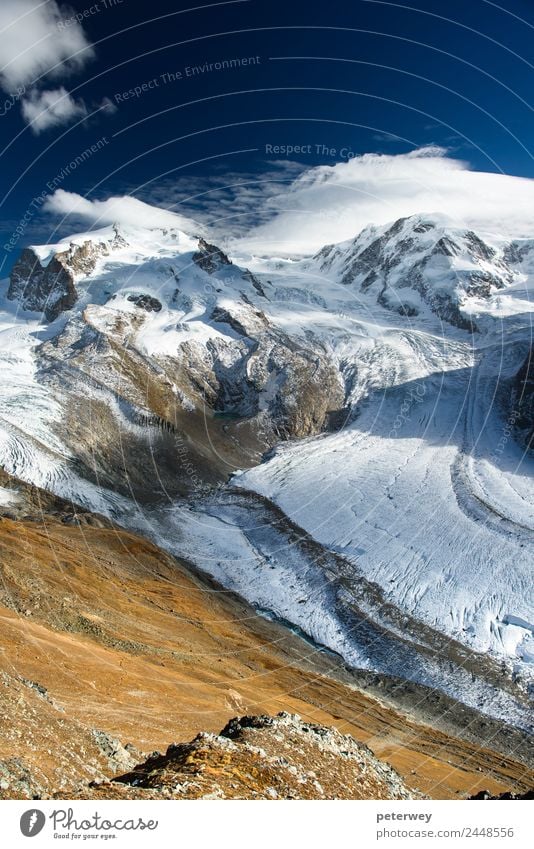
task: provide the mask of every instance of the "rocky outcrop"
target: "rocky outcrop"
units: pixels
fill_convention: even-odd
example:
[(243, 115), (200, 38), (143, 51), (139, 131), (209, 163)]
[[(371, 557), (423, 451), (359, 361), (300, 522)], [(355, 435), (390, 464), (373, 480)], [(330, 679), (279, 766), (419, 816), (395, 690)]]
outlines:
[(138, 307), (148, 312), (159, 312), (162, 308), (161, 302), (156, 298), (147, 294), (132, 294), (127, 297), (128, 301), (133, 303)]
[(7, 297), (11, 300), (17, 300), (23, 309), (43, 313), (48, 321), (52, 321), (64, 311), (73, 307), (77, 299), (77, 294), (74, 283), (74, 275), (66, 263), (63, 255), (57, 253), (47, 265), (43, 266), (37, 256), (31, 248), (26, 248), (22, 252), (20, 257), (12, 269)]
[(262, 285), (255, 275), (247, 269), (238, 269), (220, 248), (207, 242), (201, 237), (198, 243), (198, 251), (194, 253), (192, 258), (194, 263), (202, 270), (211, 276), (222, 270), (226, 267), (231, 267), (241, 272), (242, 279), (253, 286), (257, 293), (263, 297), (266, 297), (265, 291)]
[(1, 735), (2, 751), (0, 759), (0, 799), (46, 798), (51, 795), (52, 790), (74, 785), (83, 777), (86, 781), (100, 779), (119, 770), (131, 769), (140, 758), (141, 753), (133, 747), (126, 748), (115, 738), (106, 732), (88, 727), (66, 713), (64, 708), (49, 697), (46, 688), (36, 683), (0, 669), (0, 704), (3, 720)]
[(212, 320), (218, 324), (230, 326), (237, 338), (231, 342), (214, 339), (201, 346), (189, 341), (181, 345), (182, 367), (190, 382), (191, 392), (201, 394), (201, 403), (209, 406), (216, 414), (255, 419), (269, 446), (281, 438), (304, 437), (320, 432), (328, 427), (330, 416), (340, 411), (344, 406), (345, 388), (338, 370), (322, 347), (291, 339), (271, 325), (264, 313), (246, 302), (212, 310)]
[(63, 312), (72, 308), (76, 302), (78, 297), (75, 284), (76, 278), (88, 276), (94, 269), (99, 257), (109, 255), (110, 250), (126, 245), (125, 241), (116, 228), (114, 238), (107, 242), (97, 242), (89, 240), (80, 245), (72, 243), (66, 250), (56, 252), (47, 264), (43, 264), (36, 253), (32, 248), (25, 248), (12, 269), (7, 297), (11, 300), (17, 300), (23, 309), (43, 313), (47, 321), (52, 321)]
[(204, 271), (211, 275), (218, 271), (223, 266), (232, 264), (226, 254), (218, 247), (207, 242), (202, 237), (198, 244), (198, 251), (193, 256), (193, 262)]
[(165, 754), (155, 753), (128, 773), (108, 782), (90, 785), (83, 793), (83, 798), (222, 799), (276, 800), (281, 799), (409, 799), (423, 798), (415, 791), (409, 790), (399, 775), (390, 767), (376, 758), (366, 746), (332, 728), (304, 722), (298, 716), (282, 712), (275, 716), (247, 716), (231, 720), (219, 734), (200, 733), (190, 743), (170, 745)]
[(506, 792), (502, 794), (492, 795), (488, 790), (483, 790), (470, 797), (470, 800), (534, 800), (534, 789), (521, 794), (522, 793), (517, 794), (512, 792)]

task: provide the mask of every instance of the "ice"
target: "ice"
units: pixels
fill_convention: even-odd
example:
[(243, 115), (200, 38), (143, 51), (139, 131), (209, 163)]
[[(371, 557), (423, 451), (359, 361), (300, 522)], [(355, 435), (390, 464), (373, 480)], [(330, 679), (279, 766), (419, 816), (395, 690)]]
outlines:
[(0, 506), (4, 507), (15, 506), (19, 503), (20, 499), (20, 494), (15, 490), (0, 486)]

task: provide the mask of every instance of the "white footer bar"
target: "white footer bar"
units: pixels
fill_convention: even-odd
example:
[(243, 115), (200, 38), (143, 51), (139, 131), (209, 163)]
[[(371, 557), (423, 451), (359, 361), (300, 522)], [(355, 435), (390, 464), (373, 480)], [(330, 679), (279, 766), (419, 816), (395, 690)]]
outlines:
[(375, 801), (194, 801), (144, 801), (1, 801), (2, 845), (6, 847), (43, 847), (68, 845), (132, 847), (174, 847), (230, 849), (339, 849), (366, 849), (373, 846), (395, 849), (428, 849), (444, 847), (487, 847), (522, 849), (532, 846), (532, 801), (487, 801), (483, 802), (449, 801), (387, 802)]

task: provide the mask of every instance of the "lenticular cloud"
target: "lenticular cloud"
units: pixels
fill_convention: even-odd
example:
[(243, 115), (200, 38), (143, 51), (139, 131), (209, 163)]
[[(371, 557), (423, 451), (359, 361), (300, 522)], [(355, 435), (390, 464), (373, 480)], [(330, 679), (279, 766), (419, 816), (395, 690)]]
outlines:
[(203, 233), (203, 227), (190, 219), (169, 210), (149, 205), (131, 196), (123, 196), (111, 197), (104, 200), (91, 200), (78, 194), (57, 189), (47, 200), (44, 206), (46, 212), (61, 216), (65, 219), (72, 219), (85, 222), (91, 227), (100, 227), (115, 223), (133, 227), (155, 228), (160, 227), (173, 227), (188, 233)]
[(243, 248), (252, 252), (311, 253), (325, 244), (351, 238), (369, 223), (382, 224), (416, 213), (441, 213), (457, 226), (497, 232), (503, 236), (532, 236), (534, 232), (534, 180), (493, 173), (472, 171), (467, 163), (449, 157), (445, 149), (438, 147), (425, 147), (406, 154), (394, 155), (366, 154), (346, 162), (309, 169), (292, 183), (289, 189), (271, 200), (272, 217), (270, 221), (254, 229), (240, 242)]

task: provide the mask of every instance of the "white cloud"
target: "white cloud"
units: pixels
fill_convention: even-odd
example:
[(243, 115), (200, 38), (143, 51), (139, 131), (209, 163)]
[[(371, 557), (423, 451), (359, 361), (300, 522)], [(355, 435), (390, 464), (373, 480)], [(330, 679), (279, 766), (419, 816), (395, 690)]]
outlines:
[[(504, 237), (534, 237), (534, 180), (471, 170), (466, 163), (450, 158), (442, 148), (428, 147), (406, 154), (391, 155), (367, 154), (345, 163), (308, 169), (295, 178), (296, 164), (281, 173), (270, 168), (262, 175), (231, 173), (198, 183), (190, 177), (184, 182), (165, 183), (149, 198), (161, 206), (151, 206), (129, 195), (100, 201), (93, 201), (59, 189), (47, 202), (45, 208), (49, 212), (90, 222), (91, 226), (104, 226), (115, 221), (134, 226), (173, 226), (194, 235), (204, 228), (191, 218), (198, 214), (215, 242), (234, 253), (255, 253), (275, 255), (310, 254), (326, 244), (354, 237), (369, 223), (384, 224), (415, 213), (438, 214), (449, 219), (452, 226), (473, 228), (483, 234), (489, 231)], [(180, 205), (186, 217), (160, 207), (172, 204)], [(243, 232), (241, 222), (249, 226)]]
[(155, 227), (173, 227), (189, 234), (200, 234), (204, 229), (195, 221), (162, 208), (152, 206), (130, 196), (111, 197), (103, 201), (87, 199), (78, 194), (58, 189), (45, 202), (44, 208), (46, 212), (86, 222), (91, 226), (101, 227), (114, 223), (122, 224), (127, 226), (148, 228)]
[(79, 117), (87, 115), (87, 108), (82, 100), (76, 101), (63, 86), (58, 89), (43, 91), (33, 90), (28, 97), (22, 101), (22, 115), (36, 135), (51, 127), (66, 124)]
[(311, 253), (326, 244), (351, 238), (369, 223), (382, 224), (416, 213), (440, 213), (450, 218), (452, 225), (492, 231), (502, 235), (534, 236), (534, 180), (471, 170), (467, 164), (448, 157), (444, 148), (427, 147), (406, 154), (392, 155), (368, 154), (330, 166), (321, 166), (310, 169), (295, 180), (288, 189), (267, 201), (271, 214), (271, 220), (258, 226), (238, 243), (240, 249), (255, 252), (293, 254)]
[[(68, 123), (77, 117), (87, 114), (87, 107), (82, 99), (75, 99), (62, 87), (58, 87), (56, 82), (79, 70), (96, 55), (80, 24), (68, 8), (59, 6), (55, 0), (0, 0), (0, 88), (21, 100), (22, 117), (30, 124), (34, 133)], [(103, 112), (112, 112), (110, 101), (106, 98), (102, 103)], [(52, 81), (56, 83), (56, 88), (43, 88)]]
[(10, 93), (18, 88), (35, 82), (37, 78), (44, 74), (60, 77), (72, 71), (80, 69), (93, 55), (93, 49), (87, 40), (81, 26), (59, 7), (55, 0), (2, 0), (0, 7), (0, 82), (3, 88)]

